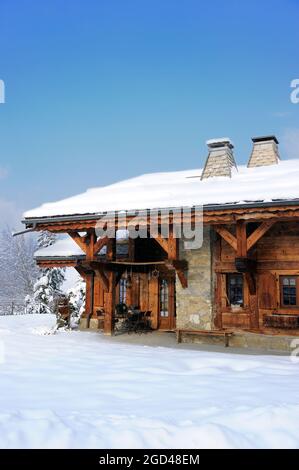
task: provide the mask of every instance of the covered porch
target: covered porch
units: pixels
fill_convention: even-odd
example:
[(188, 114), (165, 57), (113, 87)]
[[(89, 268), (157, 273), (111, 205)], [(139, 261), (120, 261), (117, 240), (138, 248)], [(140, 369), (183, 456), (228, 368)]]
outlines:
[(36, 256), (37, 265), (43, 268), (62, 267), (76, 269), (86, 283), (86, 298), (85, 311), (80, 323), (80, 328), (102, 329), (107, 336), (121, 331), (120, 325), (124, 316), (124, 310), (128, 315), (132, 313), (146, 316), (149, 325), (152, 330), (169, 331), (176, 331), (176, 281), (177, 273), (182, 282), (183, 288), (187, 287), (187, 281), (185, 275), (187, 263), (179, 260), (179, 254), (178, 239), (170, 236), (167, 240), (159, 236), (155, 238), (140, 238), (132, 239), (127, 236), (121, 237), (116, 236), (112, 238), (105, 237), (97, 238), (95, 229), (88, 229), (85, 233), (72, 231), (67, 233), (80, 249), (80, 254), (64, 256)]

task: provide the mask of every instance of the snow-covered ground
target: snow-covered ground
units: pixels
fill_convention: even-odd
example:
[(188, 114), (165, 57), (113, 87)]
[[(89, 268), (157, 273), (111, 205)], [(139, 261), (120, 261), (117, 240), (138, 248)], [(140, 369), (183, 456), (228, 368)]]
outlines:
[(19, 447), (98, 448), (128, 448), (132, 447), (185, 448), (299, 447), (299, 364), (292, 363), (288, 357), (239, 355), (230, 353), (215, 353), (197, 350), (131, 345), (105, 339), (99, 334), (85, 332), (63, 332), (53, 335), (45, 335), (55, 320), (49, 315), (29, 315), (14, 317), (0, 317), (0, 337), (4, 354), (0, 367), (0, 447), (5, 448)]

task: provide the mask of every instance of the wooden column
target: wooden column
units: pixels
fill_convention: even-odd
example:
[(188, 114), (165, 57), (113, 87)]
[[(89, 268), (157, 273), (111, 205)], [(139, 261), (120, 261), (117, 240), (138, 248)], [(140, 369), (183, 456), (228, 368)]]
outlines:
[(109, 291), (104, 293), (104, 306), (105, 310), (104, 323), (104, 335), (112, 335), (114, 330), (114, 320), (115, 298), (115, 273), (112, 271), (110, 271), (107, 276), (109, 284)]
[(246, 224), (244, 221), (240, 220), (241, 221), (237, 221), (236, 229), (237, 247), (237, 257), (244, 258), (242, 257), (246, 258), (247, 256), (247, 239), (246, 228)]
[(149, 310), (153, 313), (151, 314), (152, 328), (157, 330), (158, 326), (159, 306), (159, 279), (155, 277), (152, 277), (149, 281)]
[(86, 285), (86, 289), (85, 310), (84, 315), (87, 319), (91, 317), (93, 312), (94, 294), (94, 282), (93, 273), (89, 273), (85, 275)]
[(94, 248), (96, 241), (96, 236), (94, 228), (93, 230), (89, 231), (86, 240), (86, 259), (89, 261), (93, 261), (94, 259)]

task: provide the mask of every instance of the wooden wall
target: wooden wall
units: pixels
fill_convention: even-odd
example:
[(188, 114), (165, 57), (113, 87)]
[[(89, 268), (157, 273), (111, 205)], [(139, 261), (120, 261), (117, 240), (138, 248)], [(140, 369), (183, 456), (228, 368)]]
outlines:
[[(139, 306), (142, 311), (152, 311), (152, 325), (154, 329), (158, 328), (159, 298), (159, 278), (149, 277), (147, 273), (132, 273), (132, 287), (127, 289), (126, 297), (127, 297), (126, 301), (127, 305)], [(97, 318), (98, 313), (102, 310), (105, 311), (105, 291), (99, 277), (95, 276), (94, 285), (94, 296), (93, 317)], [(119, 303), (119, 283), (115, 290), (115, 304)]]
[[(257, 289), (256, 299), (257, 303), (258, 323), (255, 327), (264, 328), (264, 315), (282, 314), (291, 315), (299, 315), (299, 308), (287, 308), (281, 307), (280, 296), (280, 275), (299, 275), (299, 222), (294, 222), (277, 223), (260, 239), (255, 247), (251, 250), (250, 255), (257, 263), (257, 270), (255, 274)], [(216, 281), (215, 297), (216, 307), (216, 326), (246, 328), (253, 328), (253, 312), (247, 283), (244, 274), (244, 308), (232, 309), (228, 304), (226, 294), (226, 273), (237, 272), (235, 266), (235, 251), (223, 239), (217, 238), (213, 252), (215, 257), (214, 266)]]

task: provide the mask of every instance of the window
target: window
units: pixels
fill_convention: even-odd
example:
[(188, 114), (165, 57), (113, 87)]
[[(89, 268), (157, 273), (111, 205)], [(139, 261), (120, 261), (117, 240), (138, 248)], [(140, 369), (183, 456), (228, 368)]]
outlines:
[(229, 305), (232, 305), (243, 306), (244, 302), (243, 289), (243, 275), (241, 274), (228, 274), (227, 277), (227, 296)]
[(125, 305), (126, 301), (126, 297), (127, 281), (127, 280), (123, 278), (121, 278), (119, 284), (119, 302), (120, 304), (124, 303)]
[(281, 276), (280, 279), (280, 287), (281, 301), (281, 305), (284, 307), (294, 307), (299, 306), (298, 292), (299, 292), (298, 286), (299, 282), (299, 276)]
[(168, 284), (167, 280), (164, 279), (160, 281), (160, 316), (163, 317), (167, 317), (169, 316), (168, 309)]

